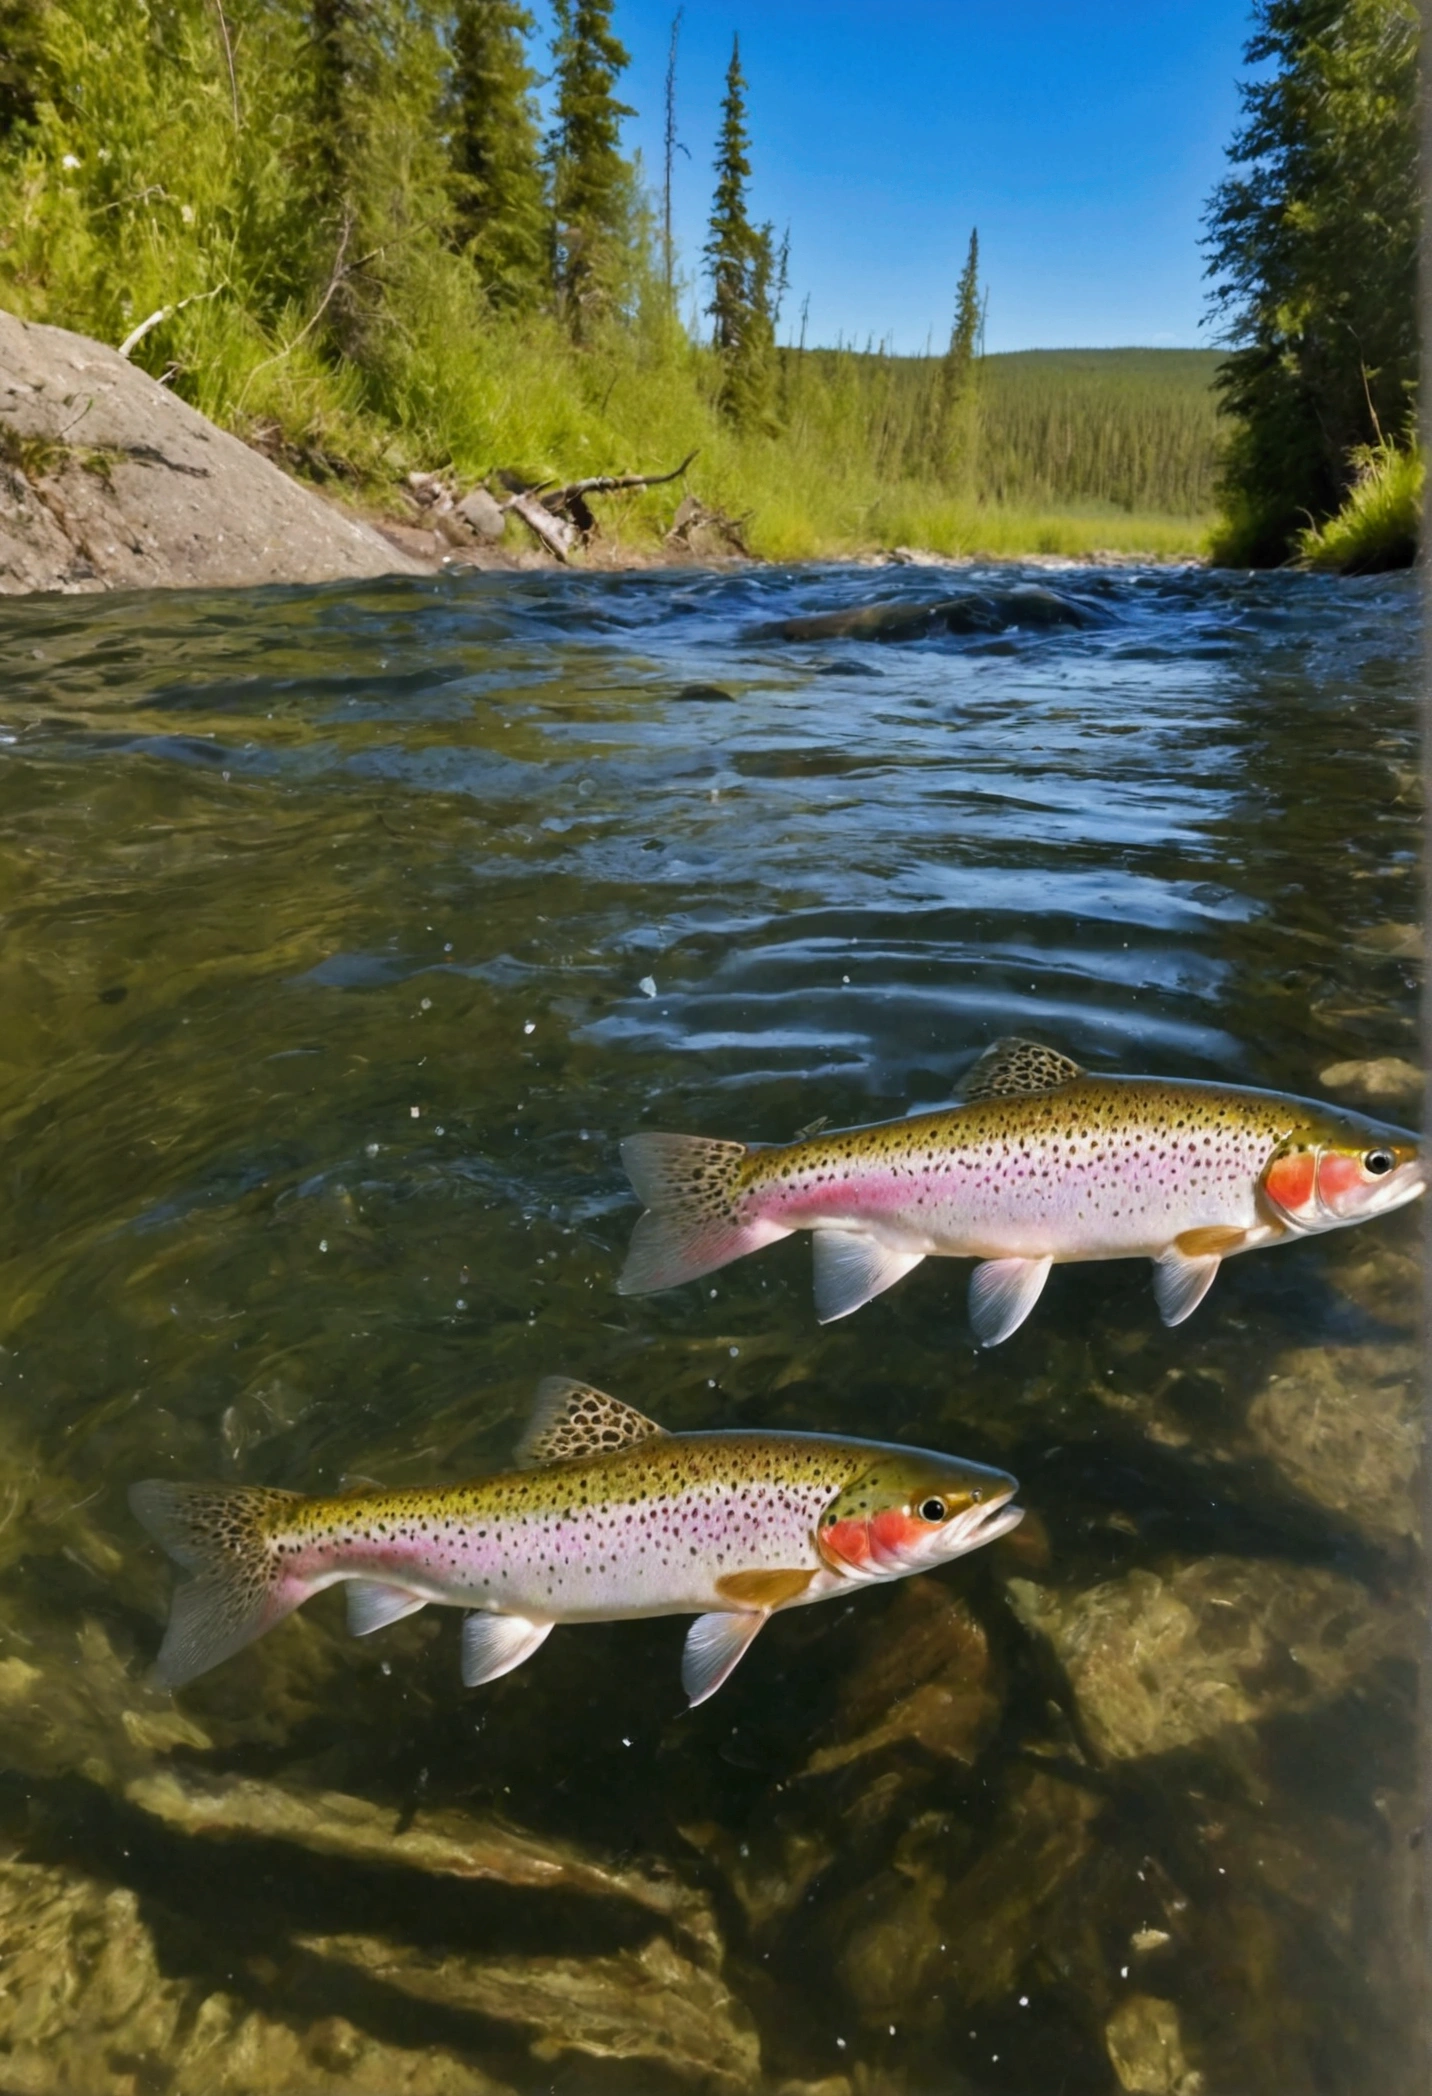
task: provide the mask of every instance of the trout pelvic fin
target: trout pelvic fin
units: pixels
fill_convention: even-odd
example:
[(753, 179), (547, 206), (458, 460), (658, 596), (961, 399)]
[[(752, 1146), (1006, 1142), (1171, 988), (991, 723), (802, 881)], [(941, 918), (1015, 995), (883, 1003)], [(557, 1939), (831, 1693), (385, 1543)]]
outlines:
[(970, 1283), (968, 1303), (971, 1326), (980, 1345), (986, 1348), (1000, 1344), (1022, 1325), (1038, 1301), (1047, 1280), (1052, 1261), (1048, 1256), (1037, 1259), (1012, 1258), (984, 1261), (975, 1267)]
[(1013, 1036), (1000, 1039), (980, 1056), (966, 1076), (959, 1095), (966, 1105), (982, 1099), (1049, 1092), (1087, 1075), (1076, 1061), (1043, 1045)]
[(347, 1625), (351, 1636), (366, 1636), (401, 1620), (427, 1605), (426, 1598), (380, 1581), (358, 1578), (346, 1582)]
[(646, 1209), (635, 1226), (626, 1263), (617, 1285), (619, 1294), (640, 1294), (663, 1290), (707, 1274), (792, 1232), (785, 1226), (759, 1218), (743, 1219), (738, 1204), (741, 1169), (748, 1154), (746, 1146), (732, 1141), (645, 1132), (625, 1139), (620, 1147), (625, 1168)]
[(161, 1685), (179, 1687), (238, 1652), (301, 1604), (312, 1590), (308, 1582), (286, 1572), (282, 1558), (272, 1548), (269, 1524), (301, 1495), (265, 1488), (212, 1488), (150, 1480), (130, 1487), (130, 1508), (147, 1531), (190, 1576), (174, 1586), (170, 1618), (154, 1671)]
[(1221, 1257), (1214, 1252), (1192, 1257), (1174, 1244), (1154, 1261), (1154, 1292), (1162, 1320), (1167, 1327), (1176, 1326), (1188, 1318), (1198, 1306), (1214, 1281), (1221, 1263)]
[(766, 1612), (714, 1612), (698, 1617), (689, 1630), (684, 1647), (681, 1673), (682, 1683), (693, 1708), (711, 1697), (726, 1681), (768, 1619)]
[(896, 1251), (858, 1230), (824, 1227), (813, 1230), (814, 1290), (817, 1321), (827, 1324), (854, 1312), (921, 1263), (925, 1254)]
[(665, 1434), (666, 1430), (631, 1407), (588, 1385), (562, 1377), (549, 1377), (539, 1384), (532, 1414), (515, 1452), (515, 1466), (524, 1470), (611, 1452)]
[(540, 1647), (553, 1627), (551, 1623), (536, 1623), (520, 1616), (474, 1612), (463, 1617), (461, 1676), (466, 1687), (475, 1687), (516, 1669)]

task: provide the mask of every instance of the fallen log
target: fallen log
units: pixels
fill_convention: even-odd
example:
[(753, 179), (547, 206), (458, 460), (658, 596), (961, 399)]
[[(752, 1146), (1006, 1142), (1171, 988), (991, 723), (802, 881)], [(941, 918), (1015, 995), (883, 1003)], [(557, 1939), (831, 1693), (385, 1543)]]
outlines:
[(591, 495), (666, 484), (683, 476), (698, 453), (699, 447), (691, 451), (676, 468), (661, 474), (595, 475), (558, 486), (542, 485), (514, 491), (501, 506), (515, 512), (559, 561), (568, 562), (578, 543), (597, 529), (597, 520), (586, 498)]
[(500, 507), (513, 511), (527, 524), (539, 541), (563, 564), (567, 564), (579, 541), (578, 530), (569, 520), (546, 509), (534, 493), (529, 491), (510, 496)]

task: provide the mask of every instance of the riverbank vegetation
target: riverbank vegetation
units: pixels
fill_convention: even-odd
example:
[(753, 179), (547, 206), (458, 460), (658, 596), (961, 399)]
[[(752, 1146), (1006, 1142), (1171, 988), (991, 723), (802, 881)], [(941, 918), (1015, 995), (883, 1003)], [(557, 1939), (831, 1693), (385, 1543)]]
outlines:
[(1230, 147), (1231, 172), (1212, 198), (1208, 220), (1210, 271), (1234, 347), (1217, 380), (1232, 432), (1220, 486), (1223, 516), (1213, 547), (1219, 559), (1266, 564), (1295, 556), (1367, 568), (1405, 564), (1415, 549), (1417, 330), (1416, 293), (1420, 211), (1417, 144), (1418, 12), (1414, 0), (1256, 0), (1247, 60), (1265, 70), (1243, 90), (1245, 122)]
[[(499, 470), (533, 481), (668, 467), (697, 447), (690, 484), (706, 503), (739, 520), (754, 549), (778, 557), (910, 543), (945, 552), (1196, 552), (1211, 518), (1217, 442), (1209, 356), (1172, 352), (981, 357), (984, 300), (976, 239), (950, 292), (953, 328), (944, 354), (898, 359), (875, 348), (776, 348), (789, 250), (752, 211), (752, 154), (739, 55), (734, 51), (723, 110), (703, 114), (714, 158), (711, 242), (687, 280), (657, 234), (661, 193), (621, 150), (623, 52), (607, 0), (560, 0), (550, 54), (511, 0), (0, 0), (0, 304), (114, 342), (202, 410), (305, 476), (371, 501), (392, 500), (409, 470), (442, 468), (471, 481)], [(660, 536), (682, 494), (679, 486), (626, 497), (605, 512), (626, 536)]]

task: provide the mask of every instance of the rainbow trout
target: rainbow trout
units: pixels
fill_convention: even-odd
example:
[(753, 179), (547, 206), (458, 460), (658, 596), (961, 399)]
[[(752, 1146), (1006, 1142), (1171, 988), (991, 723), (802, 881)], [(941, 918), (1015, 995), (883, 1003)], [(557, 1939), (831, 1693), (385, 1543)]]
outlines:
[(740, 1431), (671, 1434), (623, 1403), (579, 1383), (555, 1377), (542, 1384), (515, 1469), (454, 1486), (313, 1497), (267, 1488), (214, 1488), (149, 1481), (131, 1488), (131, 1509), (189, 1576), (177, 1585), (157, 1668), (160, 1681), (177, 1687), (234, 1654), (326, 1586), (346, 1581), (350, 1631), (366, 1635), (433, 1603), (462, 1607), (462, 1679), (471, 1687), (506, 1674), (532, 1656), (556, 1624), (695, 1614), (684, 1650), (681, 1681), (694, 1707), (719, 1689), (772, 1613), (936, 1567), (1005, 1534), (1023, 1518), (1012, 1476), (959, 1458), (910, 1448), (831, 1436)]
[(931, 1255), (975, 1257), (969, 1317), (982, 1346), (998, 1345), (1021, 1325), (1039, 1298), (1052, 1264), (1139, 1256), (1153, 1259), (1155, 1296), (1165, 1324), (1182, 1323), (1203, 1299), (1225, 1257), (1382, 1215), (1422, 1193), (1426, 1171), (1416, 1136), (1319, 1102), (1207, 1082), (1095, 1075), (1039, 1044), (1010, 1039), (996, 1043), (973, 1068), (960, 1105), (906, 1119), (769, 1146), (649, 1132), (625, 1139), (622, 1160), (644, 1205), (618, 1287), (626, 1295), (661, 1290), (701, 1276), (801, 1228), (813, 1231), (816, 1313), (823, 1323), (851, 1314)]

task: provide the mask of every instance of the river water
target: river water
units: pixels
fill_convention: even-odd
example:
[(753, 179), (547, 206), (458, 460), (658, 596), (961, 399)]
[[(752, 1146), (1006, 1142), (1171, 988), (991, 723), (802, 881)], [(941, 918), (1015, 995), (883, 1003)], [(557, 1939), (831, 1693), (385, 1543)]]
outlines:
[[(355, 587), (0, 603), (0, 1076), (5, 1185), (0, 1386), (0, 2082), (29, 2090), (806, 2091), (826, 2096), (1287, 2095), (1416, 2087), (1408, 1912), (1414, 1755), (1417, 1212), (1229, 1264), (1193, 1321), (1165, 1332), (1142, 1264), (1057, 1269), (1029, 1324), (993, 1353), (971, 1345), (962, 1263), (932, 1261), (848, 1322), (816, 1326), (803, 1237), (665, 1297), (613, 1292), (635, 1210), (616, 1145), (642, 1125), (769, 1141), (938, 1103), (994, 1037), (1032, 1034), (1102, 1069), (1217, 1077), (1328, 1097), (1327, 1068), (1417, 1055), (1419, 871), (1414, 584), (1166, 571), (938, 573), (838, 568), (618, 576), (456, 575)], [(332, 1594), (174, 1699), (148, 1685), (170, 1574), (125, 1510), (127, 1483), (154, 1474), (334, 1490), (346, 1479), (416, 1484), (503, 1466), (541, 1376), (586, 1377), (674, 1427), (766, 1425), (910, 1440), (1012, 1468), (1031, 1515), (1015, 1535), (935, 1576), (777, 1619), (715, 1700), (684, 1711), (676, 1621), (562, 1630), (518, 1673), (464, 1692), (453, 1615), (432, 1610), (359, 1644)], [(903, 641), (755, 634), (786, 616), (957, 594), (976, 614)]]

